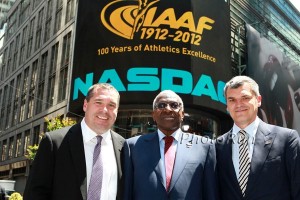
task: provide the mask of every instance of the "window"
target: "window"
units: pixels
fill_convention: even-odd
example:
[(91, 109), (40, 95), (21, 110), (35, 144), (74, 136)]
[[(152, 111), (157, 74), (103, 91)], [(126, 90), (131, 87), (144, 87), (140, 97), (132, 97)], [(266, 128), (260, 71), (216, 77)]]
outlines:
[(9, 38), (15, 33), (17, 28), (17, 24), (16, 22), (17, 20), (18, 10), (16, 10), (11, 14), (10, 15), (8, 19), (8, 21), (7, 25), (8, 23), (7, 33), (7, 37)]
[(14, 137), (11, 137), (9, 140), (8, 156), (8, 159), (12, 159), (13, 157), (14, 143)]
[(56, 43), (56, 44), (52, 46), (51, 55), (51, 60), (49, 70), (49, 74), (52, 74), (56, 72), (57, 62), (58, 53), (59, 43)]
[(49, 68), (48, 89), (49, 88), (47, 95), (48, 102), (47, 107), (48, 108), (53, 105), (54, 101), (54, 95), (55, 81), (56, 75), (57, 59), (58, 53), (59, 43), (56, 43), (56, 44), (52, 46), (51, 55), (51, 60)]
[(2, 146), (2, 152), (1, 161), (5, 161), (6, 160), (7, 150), (7, 140), (4, 140)]
[(28, 78), (29, 74), (29, 67), (27, 67), (24, 72), (24, 81), (23, 81), (24, 83), (22, 91), (21, 102), (20, 115), (19, 122), (21, 122), (25, 120), (25, 113), (26, 103), (27, 93), (29, 86), (29, 76)]
[(6, 61), (7, 57), (7, 47), (4, 51), (3, 55), (2, 66), (1, 80), (3, 80), (6, 76), (7, 78), (8, 74), (6, 74), (8, 70), (6, 70), (7, 65), (6, 64), (7, 59)]
[(53, 73), (55, 74), (51, 74), (49, 77), (48, 84), (49, 91), (48, 89), (47, 98), (48, 102), (47, 103), (46, 108), (48, 108), (52, 106), (53, 106), (54, 100), (54, 95), (55, 81), (56, 73)]
[(18, 135), (17, 133), (16, 146), (15, 157), (17, 157), (21, 156), (21, 151), (22, 147), (21, 149), (22, 145), (22, 135), (20, 132)]
[(47, 66), (48, 52), (45, 52), (42, 56), (41, 64), (39, 74), (39, 80), (37, 94), (36, 112), (36, 114), (40, 113), (43, 109), (44, 97), (44, 88), (45, 80), (46, 70)]
[(25, 20), (26, 20), (30, 13), (29, 10), (30, 4), (30, 0), (21, 0), (20, 7), (19, 23), (20, 26)]
[(33, 6), (33, 10), (40, 4), (42, 0), (32, 0)]
[(5, 115), (7, 111), (6, 112), (7, 103), (8, 87), (8, 86), (7, 84), (4, 88), (2, 103), (1, 114), (1, 119), (3, 120), (0, 120), (1, 130), (5, 130), (6, 126), (5, 121), (7, 121), (2, 119), (6, 119), (6, 115)]
[(24, 60), (25, 60), (26, 43), (27, 39), (27, 30), (28, 32), (27, 26), (25, 26), (22, 33), (22, 38), (21, 45), (20, 54), (19, 65), (22, 65)]
[(33, 140), (33, 145), (38, 145), (39, 143), (40, 130), (40, 126), (38, 125), (39, 126), (35, 126), (33, 132), (33, 139), (32, 142)]
[(35, 88), (37, 80), (37, 71), (38, 63), (38, 59), (37, 59), (33, 62), (32, 66), (32, 70), (31, 79), (30, 88), (33, 89)]
[(30, 26), (28, 39), (27, 54), (26, 58), (29, 58), (31, 55), (33, 40), (33, 34), (34, 28), (35, 18), (33, 18), (30, 23)]
[(69, 65), (70, 55), (71, 39), (71, 32), (69, 33), (64, 37), (63, 44), (62, 56), (61, 67), (67, 66)]
[(12, 67), (12, 71), (14, 71), (16, 69), (18, 61), (18, 54), (20, 39), (20, 35), (21, 34), (17, 35), (16, 40), (14, 52), (13, 59)]
[(24, 152), (23, 150), (24, 154), (23, 152), (24, 155), (27, 151), (28, 146), (31, 145), (30, 142), (30, 130), (26, 130), (25, 133), (24, 148)]
[(44, 88), (44, 82), (41, 82), (41, 84), (40, 82), (38, 86), (37, 97), (36, 110), (36, 114), (40, 113), (43, 109), (43, 104)]
[(12, 60), (12, 56), (14, 49), (13, 51), (14, 47), (14, 42), (13, 40), (10, 44), (8, 55), (7, 64), (7, 75), (10, 75), (11, 71), (12, 73), (14, 69), (13, 70), (14, 66), (11, 66)]
[(67, 3), (66, 14), (65, 23), (67, 24), (70, 20), (74, 18), (74, 0), (68, 0)]
[(44, 43), (48, 41), (49, 40), (51, 35), (50, 36), (51, 31), (51, 27), (52, 15), (52, 0), (48, 0), (47, 8), (47, 12), (45, 25), (44, 36)]
[(1, 102), (2, 98), (2, 89), (0, 89), (0, 109), (2, 106), (2, 100)]
[(20, 73), (17, 77), (16, 88), (14, 101), (13, 110), (13, 117), (12, 124), (13, 126), (17, 124), (18, 120), (18, 112), (19, 106), (18, 108), (19, 103), (19, 99), (21, 95), (21, 75)]
[(46, 52), (42, 55), (41, 68), (40, 66), (39, 78), (39, 82), (45, 81), (45, 78), (47, 66), (48, 52)]
[(60, 73), (59, 80), (58, 99), (58, 103), (66, 98), (67, 83), (68, 77), (68, 69), (70, 57), (71, 36), (71, 32), (64, 37), (63, 44), (62, 57)]
[(38, 17), (37, 28), (36, 33), (36, 37), (35, 50), (39, 49), (40, 47), (41, 42), (42, 28), (43, 20), (44, 8), (42, 8), (39, 12)]
[(36, 88), (37, 76), (37, 72), (38, 60), (37, 60), (33, 63), (32, 68), (31, 81), (29, 93), (28, 111), (27, 119), (28, 118), (29, 118), (33, 116), (34, 103)]
[[(0, 118), (3, 119), (5, 118), (5, 107), (2, 106), (1, 109)], [(4, 130), (4, 120), (0, 120), (0, 129), (1, 131)]]
[(3, 54), (1, 54), (0, 57), (0, 81), (4, 79), (4, 72), (3, 59)]
[(56, 12), (55, 17), (54, 32), (53, 31), (54, 35), (57, 31), (59, 31), (61, 27), (62, 9), (63, 5), (63, 1), (61, 0), (57, 0)]
[(68, 78), (68, 67), (64, 67), (60, 72), (60, 76), (58, 94), (58, 102), (59, 102), (65, 99), (66, 97), (67, 82)]
[(10, 83), (9, 87), (8, 88), (8, 99), (6, 101), (7, 103), (6, 108), (7, 114), (6, 112), (5, 123), (5, 129), (8, 129), (10, 126), (9, 122), (11, 118), (12, 115), (11, 110), (12, 100), (12, 96), (14, 85), (14, 81), (13, 79)]

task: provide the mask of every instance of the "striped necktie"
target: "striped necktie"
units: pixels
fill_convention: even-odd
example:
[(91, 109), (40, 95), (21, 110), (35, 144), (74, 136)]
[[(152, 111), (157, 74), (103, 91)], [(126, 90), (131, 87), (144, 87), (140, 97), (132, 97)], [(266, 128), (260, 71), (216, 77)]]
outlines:
[(249, 156), (248, 139), (247, 133), (243, 130), (240, 130), (239, 135), (239, 177), (238, 181), (242, 192), (243, 198), (245, 195), (245, 193), (247, 185), (248, 178), (250, 170), (250, 160)]
[(96, 136), (97, 140), (97, 143), (94, 149), (93, 158), (93, 165), (92, 170), (91, 177), (88, 190), (87, 200), (99, 200), (101, 196), (102, 183), (103, 175), (103, 165), (101, 155), (101, 146), (102, 136)]

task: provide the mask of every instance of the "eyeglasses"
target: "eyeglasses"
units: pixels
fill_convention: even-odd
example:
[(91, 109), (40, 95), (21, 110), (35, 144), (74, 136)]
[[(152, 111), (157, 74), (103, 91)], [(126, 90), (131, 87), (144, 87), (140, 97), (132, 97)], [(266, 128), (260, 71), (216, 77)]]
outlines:
[(172, 110), (176, 110), (181, 108), (181, 103), (175, 102), (160, 102), (156, 104), (155, 105), (155, 109), (166, 109), (168, 105), (169, 105)]

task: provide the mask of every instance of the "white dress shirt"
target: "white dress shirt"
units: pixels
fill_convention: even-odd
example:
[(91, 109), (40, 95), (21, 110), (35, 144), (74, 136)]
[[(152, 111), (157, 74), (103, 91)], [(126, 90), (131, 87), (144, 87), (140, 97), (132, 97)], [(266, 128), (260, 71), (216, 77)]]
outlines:
[[(235, 124), (233, 125), (232, 134), (232, 140), (233, 138), (232, 145), (232, 159), (235, 170), (235, 172), (238, 179), (239, 176), (239, 144), (238, 140), (239, 136), (239, 132), (241, 129)], [(246, 131), (246, 132), (248, 136), (248, 141), (249, 153), (250, 163), (252, 158), (255, 140), (255, 138), (259, 122), (259, 118), (257, 117), (253, 122), (244, 129), (242, 130)]]
[[(101, 200), (115, 200), (117, 193), (117, 186), (118, 176), (117, 165), (113, 145), (110, 130), (100, 135), (103, 137), (101, 144), (101, 151), (103, 163), (103, 180), (102, 187)], [(97, 134), (89, 128), (85, 122), (84, 118), (81, 123), (81, 127), (82, 129), (84, 146), (86, 163), (87, 181), (87, 191), (89, 186), (91, 176), (93, 161), (93, 155), (94, 149), (97, 143), (97, 139), (96, 138)]]
[[(164, 152), (165, 143), (164, 139), (163, 139), (166, 135), (163, 133), (158, 129), (159, 144), (160, 150), (161, 159), (163, 162), (163, 166), (165, 170)], [(173, 148), (176, 153), (177, 149), (177, 145), (179, 140), (180, 129), (178, 129), (178, 130), (174, 132), (171, 136), (173, 136), (174, 139), (172, 144), (170, 148)], [(166, 172), (164, 169), (162, 176), (164, 180), (164, 183), (166, 183)], [(174, 164), (175, 166), (175, 161)]]

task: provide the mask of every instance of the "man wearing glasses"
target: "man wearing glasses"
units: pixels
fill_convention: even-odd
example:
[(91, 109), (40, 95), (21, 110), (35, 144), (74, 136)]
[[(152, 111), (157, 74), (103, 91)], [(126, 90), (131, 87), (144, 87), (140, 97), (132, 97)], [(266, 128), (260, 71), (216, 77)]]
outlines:
[(217, 199), (216, 177), (215, 172), (216, 159), (214, 146), (211, 141), (189, 133), (182, 133), (181, 126), (184, 116), (184, 106), (182, 100), (177, 94), (170, 90), (165, 90), (158, 94), (153, 102), (153, 111), (152, 116), (157, 125), (158, 129), (156, 132), (132, 138), (126, 140), (123, 151), (123, 155), (124, 196), (124, 200), (162, 200), (166, 199), (171, 200), (213, 200)]

